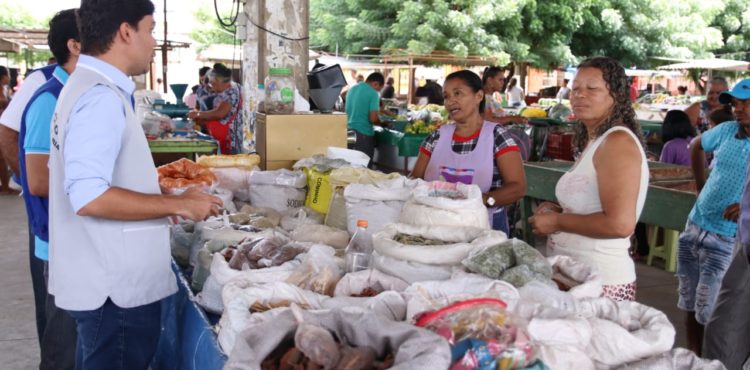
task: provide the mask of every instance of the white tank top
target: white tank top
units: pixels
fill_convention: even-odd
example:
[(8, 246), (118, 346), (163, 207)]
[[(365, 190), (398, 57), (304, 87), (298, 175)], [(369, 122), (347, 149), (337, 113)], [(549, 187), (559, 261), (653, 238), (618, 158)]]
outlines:
[[(648, 163), (644, 152), (637, 137), (627, 128), (621, 126), (617, 126), (610, 129), (603, 135), (589, 144), (573, 168), (562, 176), (556, 186), (556, 196), (564, 213), (584, 215), (601, 212), (602, 208), (599, 192), (596, 170), (593, 163), (593, 158), (598, 148), (610, 133), (617, 131), (627, 132), (634, 140), (640, 149), (641, 161), (641, 172), (638, 196), (636, 206), (636, 221), (640, 216), (645, 202), (649, 178)], [(548, 239), (548, 253), (552, 255), (567, 255), (573, 257), (598, 269), (603, 277), (603, 284), (607, 285), (628, 284), (636, 280), (634, 264), (628, 253), (630, 242), (629, 238), (605, 239), (597, 239), (575, 234), (562, 232), (551, 235)]]

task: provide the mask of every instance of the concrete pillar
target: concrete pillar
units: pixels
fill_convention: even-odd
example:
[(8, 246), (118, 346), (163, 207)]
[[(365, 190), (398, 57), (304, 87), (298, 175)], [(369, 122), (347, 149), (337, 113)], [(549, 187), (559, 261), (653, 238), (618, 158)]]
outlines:
[[(245, 4), (244, 8), (246, 36), (243, 48), (243, 95), (245, 99), (246, 117), (249, 117), (248, 132), (254, 134), (255, 111), (257, 110), (258, 92), (257, 85), (264, 81), (270, 67), (287, 67), (293, 70), (297, 88), (302, 96), (307, 97), (308, 93), (306, 74), (308, 70), (309, 41), (307, 40), (309, 27), (309, 0), (248, 0)], [(252, 141), (250, 150), (254, 150), (254, 139)]]

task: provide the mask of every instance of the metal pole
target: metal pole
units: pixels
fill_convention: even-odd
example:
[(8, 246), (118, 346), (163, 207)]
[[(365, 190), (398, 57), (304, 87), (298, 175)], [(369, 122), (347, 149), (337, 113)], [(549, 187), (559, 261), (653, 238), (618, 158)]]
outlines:
[(167, 71), (168, 59), (167, 52), (168, 48), (167, 47), (168, 43), (167, 39), (168, 35), (167, 18), (167, 0), (164, 0), (164, 9), (163, 7), (164, 15), (164, 38), (162, 46), (162, 73), (163, 91), (165, 94), (168, 92), (167, 85), (168, 87), (167, 76)]

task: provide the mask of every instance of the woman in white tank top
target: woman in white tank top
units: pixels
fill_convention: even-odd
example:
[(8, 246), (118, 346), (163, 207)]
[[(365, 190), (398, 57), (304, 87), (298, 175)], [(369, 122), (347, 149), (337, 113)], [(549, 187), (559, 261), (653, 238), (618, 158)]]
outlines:
[(548, 236), (548, 254), (568, 255), (596, 267), (603, 277), (604, 295), (617, 300), (635, 300), (635, 268), (628, 252), (630, 245), (629, 238), (633, 231), (644, 205), (648, 183), (648, 164), (641, 142), (640, 128), (631, 105), (629, 87), (623, 66), (613, 58), (597, 57), (586, 60), (581, 64), (573, 81), (573, 87), (570, 97), (573, 112), (582, 125), (577, 128), (576, 146), (580, 154), (573, 168), (561, 177), (556, 187), (556, 196), (560, 204), (544, 202), (530, 219), (535, 233)]

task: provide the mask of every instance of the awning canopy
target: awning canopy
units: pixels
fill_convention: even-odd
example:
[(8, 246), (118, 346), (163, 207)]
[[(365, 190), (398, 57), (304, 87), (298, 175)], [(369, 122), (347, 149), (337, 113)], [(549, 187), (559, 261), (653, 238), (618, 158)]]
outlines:
[(696, 59), (658, 67), (661, 70), (673, 70), (696, 69), (720, 70), (725, 71), (750, 71), (750, 62), (725, 59)]
[(11, 52), (18, 53), (22, 48), (26, 48), (38, 50), (49, 50), (47, 39), (48, 29), (20, 29), (0, 27), (0, 52)]

